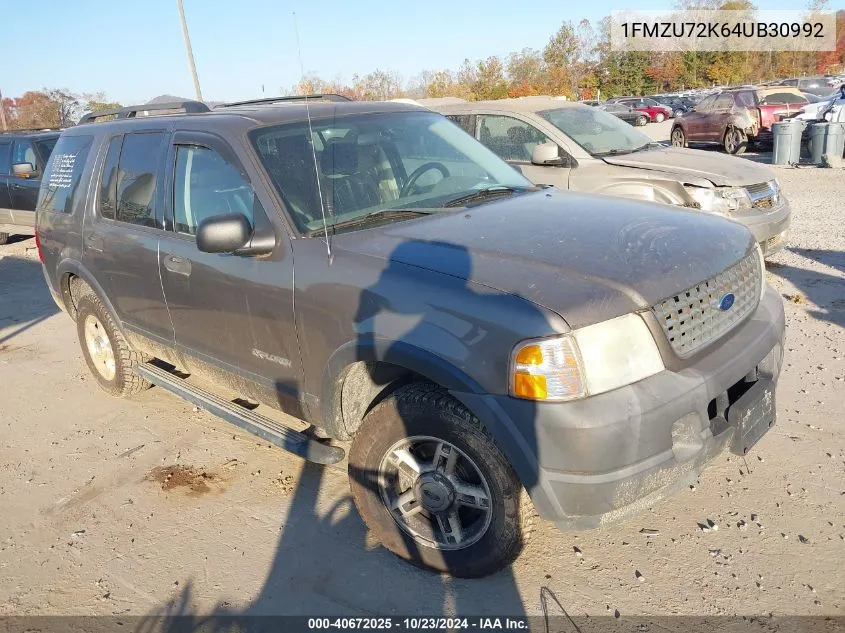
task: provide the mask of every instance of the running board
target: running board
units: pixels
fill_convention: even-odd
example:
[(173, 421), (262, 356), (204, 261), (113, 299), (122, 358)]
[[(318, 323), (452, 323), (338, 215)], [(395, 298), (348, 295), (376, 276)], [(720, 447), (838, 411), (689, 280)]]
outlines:
[(312, 462), (328, 465), (342, 461), (346, 452), (341, 448), (320, 443), (297, 431), (292, 430), (277, 422), (217, 396), (212, 393), (192, 385), (175, 375), (150, 363), (145, 363), (135, 367), (135, 373), (152, 383), (241, 428), (279, 447)]

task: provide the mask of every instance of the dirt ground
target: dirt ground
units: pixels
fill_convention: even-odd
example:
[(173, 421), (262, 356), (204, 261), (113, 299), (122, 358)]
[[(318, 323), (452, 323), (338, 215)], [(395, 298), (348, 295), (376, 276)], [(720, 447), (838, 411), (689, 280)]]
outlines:
[[(514, 568), (489, 578), (465, 582), (427, 573), (399, 561), (372, 541), (351, 504), (343, 465), (323, 469), (308, 465), (156, 388), (129, 402), (110, 398), (95, 385), (81, 357), (73, 322), (53, 306), (30, 238), (0, 248), (0, 615), (209, 613), (292, 614), (540, 614), (540, 589), (547, 586), (571, 615), (756, 614), (845, 614), (845, 261), (845, 171), (781, 168), (776, 171), (794, 211), (791, 245), (769, 265), (768, 281), (784, 296), (788, 326), (785, 368), (777, 394), (778, 422), (746, 460), (725, 454), (717, 459), (695, 486), (622, 524), (584, 533), (563, 533), (543, 522)], [(667, 124), (648, 127), (653, 135), (669, 134)]]

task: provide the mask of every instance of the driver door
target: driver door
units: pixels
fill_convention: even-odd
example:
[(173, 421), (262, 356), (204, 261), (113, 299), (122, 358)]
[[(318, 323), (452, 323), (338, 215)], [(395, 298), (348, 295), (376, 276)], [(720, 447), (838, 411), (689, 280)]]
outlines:
[[(271, 204), (259, 186), (254, 185), (235, 152), (222, 137), (202, 132), (177, 131), (173, 136), (168, 155), (166, 230), (160, 239), (159, 266), (161, 281), (174, 330), (176, 345), (189, 367), (210, 366), (254, 383), (259, 388), (253, 392), (266, 394), (289, 411), (296, 411), (301, 365), (293, 315), (293, 265), (287, 233), (272, 223), (265, 210)], [(271, 254), (259, 256), (202, 252), (197, 248), (195, 236), (200, 221), (218, 214), (242, 213), (256, 232), (270, 228), (276, 235), (276, 248)]]
[[(508, 163), (518, 168), (525, 177), (535, 184), (553, 185), (565, 189), (569, 189), (570, 166), (553, 166), (533, 165), (531, 160), (534, 147), (541, 143), (554, 142), (541, 131), (529, 122), (511, 116), (495, 114), (482, 114), (477, 117), (477, 139)], [(564, 149), (559, 147), (560, 155), (565, 158), (570, 157)], [(572, 164), (571, 160), (566, 164)]]

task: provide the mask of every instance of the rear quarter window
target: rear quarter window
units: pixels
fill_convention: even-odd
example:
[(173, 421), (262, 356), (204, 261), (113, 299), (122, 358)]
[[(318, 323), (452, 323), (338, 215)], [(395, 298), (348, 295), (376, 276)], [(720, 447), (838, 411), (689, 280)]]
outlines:
[(73, 212), (75, 201), (78, 194), (79, 185), (93, 141), (93, 136), (69, 136), (59, 138), (49, 158), (41, 184), (37, 208), (39, 212), (60, 213), (69, 214)]

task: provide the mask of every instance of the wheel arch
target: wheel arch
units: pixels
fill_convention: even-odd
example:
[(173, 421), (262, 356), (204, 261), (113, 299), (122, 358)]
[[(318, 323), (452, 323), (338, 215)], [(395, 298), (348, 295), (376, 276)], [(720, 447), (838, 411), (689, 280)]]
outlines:
[(329, 434), (339, 439), (351, 439), (368, 411), (401, 386), (414, 381), (428, 381), (450, 391), (483, 392), (482, 387), (464, 372), (433, 353), (402, 341), (376, 341), (371, 346), (363, 348), (355, 342), (350, 342), (335, 351), (327, 363), (322, 380), (320, 399), (320, 413), (318, 417)]
[(122, 322), (118, 317), (113, 305), (102, 287), (91, 272), (75, 259), (65, 259), (57, 265), (56, 276), (58, 283), (60, 296), (66, 310), (72, 319), (76, 320), (76, 307), (79, 299), (88, 292), (96, 294), (118, 326), (122, 328)]

